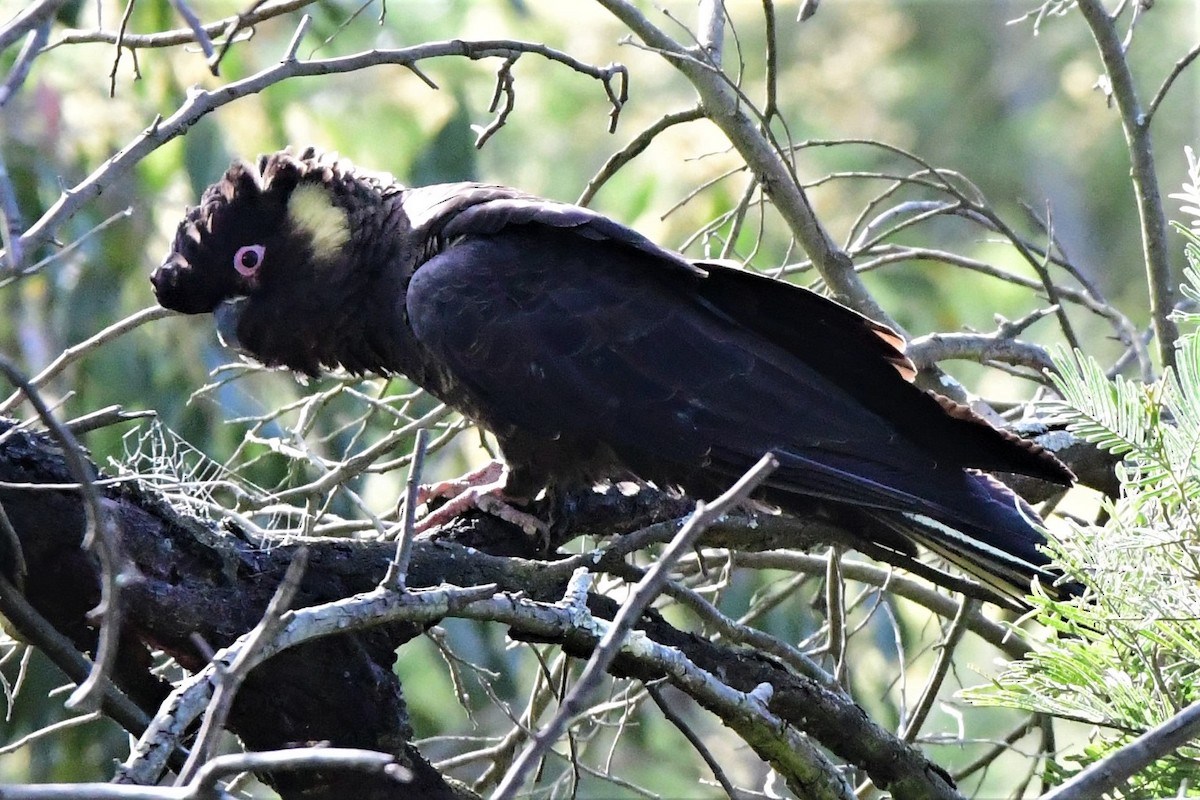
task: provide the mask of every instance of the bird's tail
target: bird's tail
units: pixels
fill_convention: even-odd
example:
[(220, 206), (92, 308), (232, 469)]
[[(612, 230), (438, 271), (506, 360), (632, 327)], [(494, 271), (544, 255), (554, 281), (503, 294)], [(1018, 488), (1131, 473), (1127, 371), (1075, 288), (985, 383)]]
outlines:
[(966, 496), (954, 513), (927, 514), (912, 512), (878, 513), (876, 518), (907, 538), (928, 549), (969, 574), (1000, 596), (1024, 606), (1036, 580), (1050, 596), (1063, 599), (1080, 594), (1083, 588), (1052, 569), (1050, 558), (1042, 549), (1046, 542), (1043, 520), (1029, 505), (1003, 484), (985, 473), (968, 471), (966, 476)]

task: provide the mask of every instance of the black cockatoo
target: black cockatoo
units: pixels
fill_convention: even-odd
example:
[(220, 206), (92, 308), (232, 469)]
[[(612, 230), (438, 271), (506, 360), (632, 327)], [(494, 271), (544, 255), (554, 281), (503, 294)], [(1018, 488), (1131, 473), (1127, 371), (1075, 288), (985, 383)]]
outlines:
[(221, 328), (259, 361), (310, 374), (338, 366), (355, 373), (402, 374), (495, 434), (510, 469), (505, 494), (518, 498), (606, 479), (638, 478), (700, 496), (723, 490), (769, 450), (781, 463), (761, 491), (762, 498), (792, 512), (827, 515), (860, 534), (867, 550), (913, 554), (912, 541), (923, 543), (1009, 596), (1027, 591), (1033, 578), (1051, 582), (1037, 515), (1006, 487), (978, 470), (1013, 471), (1069, 486), (1073, 474), (1046, 450), (989, 425), (969, 410), (912, 385), (913, 370), (894, 331), (813, 292), (722, 264), (690, 260), (593, 211), (495, 185), (464, 183), (411, 188), (311, 150), (262, 156), (256, 166), (236, 162), (179, 224), (170, 255), (151, 277), (160, 304), (188, 314), (216, 312)]

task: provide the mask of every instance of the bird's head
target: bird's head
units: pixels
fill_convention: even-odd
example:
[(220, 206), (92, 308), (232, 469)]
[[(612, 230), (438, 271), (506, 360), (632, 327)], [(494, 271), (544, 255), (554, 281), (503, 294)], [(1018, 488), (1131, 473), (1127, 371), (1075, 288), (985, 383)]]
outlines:
[(162, 306), (190, 314), (213, 312), (222, 301), (281, 289), (308, 268), (328, 267), (338, 261), (350, 235), (347, 212), (336, 203), (332, 179), (334, 171), (310, 149), (297, 157), (285, 152), (262, 157), (256, 167), (241, 161), (234, 163), (222, 178), (205, 191), (199, 204), (187, 210), (176, 231), (170, 254), (151, 277), (157, 298)]
[(215, 313), (223, 339), (265, 362), (312, 373), (329, 360), (321, 342), (336, 333), (322, 327), (339, 297), (364, 281), (362, 266), (355, 262), (350, 217), (380, 197), (381, 183), (360, 179), (349, 165), (310, 149), (297, 154), (286, 151), (261, 157), (256, 165), (236, 161), (221, 179), (205, 190), (199, 204), (188, 209), (178, 226), (169, 255), (150, 277), (160, 305), (187, 314)]

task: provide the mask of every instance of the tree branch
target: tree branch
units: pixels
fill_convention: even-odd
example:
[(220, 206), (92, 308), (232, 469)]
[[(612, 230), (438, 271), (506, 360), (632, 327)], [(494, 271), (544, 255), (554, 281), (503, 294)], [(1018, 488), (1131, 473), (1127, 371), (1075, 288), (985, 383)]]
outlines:
[[(397, 697), (381, 706), (380, 689), (395, 682), (389, 665), (394, 647), (418, 627), (449, 615), (507, 624), (515, 637), (559, 642), (569, 653), (590, 657), (599, 636), (571, 609), (553, 604), (563, 591), (563, 578), (544, 566), (443, 543), (416, 542), (408, 575), (410, 587), (436, 586), (448, 575), (464, 585), (497, 585), (484, 596), (451, 587), (396, 594), (377, 585), (395, 551), (392, 542), (309, 541), (312, 559), (297, 602), (309, 607), (284, 614), (282, 631), (254, 652), (264, 660), (239, 691), (229, 727), (256, 749), (268, 749), (279, 740), (325, 738), (340, 747), (363, 747), (392, 753), (417, 774), (412, 796), (451, 796), (408, 742), (398, 749), (393, 739), (402, 728)], [(921, 754), (877, 727), (848, 699), (754, 652), (715, 644), (679, 631), (655, 617), (642, 617), (635, 635), (612, 663), (612, 673), (649, 682), (666, 678), (720, 717), (795, 785), (814, 787), (831, 778), (805, 759), (802, 731), (869, 772), (901, 798), (957, 797), (946, 777)], [(144, 578), (127, 586), (131, 611), (125, 632), (172, 654), (185, 667), (210, 676), (193, 643), (194, 633), (221, 646), (252, 627), (289, 562), (294, 545), (260, 549), (175, 514), (162, 501), (130, 484), (103, 488), (125, 528), (123, 543)], [(4, 488), (48, 479), (57, 485), (71, 479), (60, 458), (38, 436), (9, 436), (0, 447), (0, 496), (30, 560), (30, 576), (52, 581), (59, 602), (64, 591), (44, 566), (48, 546), (77, 549), (82, 532), (74, 518), (46, 508), (45, 503), (79, 504), (76, 493)], [(203, 710), (211, 691), (211, 677), (199, 677), (188, 686), (207, 687), (199, 695), (186, 688), (159, 713), (169, 730), (156, 723), (123, 774), (153, 779), (150, 754), (169, 752), (190, 719)], [(597, 618), (612, 619), (617, 609), (606, 597), (588, 598), (588, 611)], [(487, 517), (464, 523), (464, 530), (479, 531), (481, 523), (497, 532), (504, 524)], [(41, 455), (34, 475), (28, 456), (10, 459), (31, 447)], [(225, 564), (242, 564), (231, 583)], [(337, 718), (353, 724), (348, 728), (331, 727)], [(334, 786), (340, 778), (329, 772), (323, 780)], [(136, 649), (126, 646), (122, 658), (134, 658)], [(756, 688), (763, 684), (775, 687), (770, 694)]]
[(167, 118), (156, 120), (138, 136), (78, 184), (62, 193), (57, 200), (19, 239), (21, 251), (28, 253), (51, 238), (59, 226), (159, 147), (179, 136), (207, 114), (242, 97), (258, 93), (279, 82), (297, 77), (347, 73), (382, 65), (413, 67), (420, 61), (438, 57), (457, 56), (476, 60), (495, 57), (508, 58), (524, 53), (536, 54), (604, 82), (609, 97), (620, 98), (621, 92), (610, 88), (611, 81), (621, 79), (625, 68), (619, 65), (597, 67), (584, 63), (567, 54), (539, 43), (499, 40), (466, 41), (452, 40), (393, 50), (374, 50), (341, 57), (303, 61), (288, 60), (212, 91), (194, 89), (183, 104)]
[(760, 181), (764, 192), (772, 201), (836, 298), (869, 316), (901, 331), (900, 326), (879, 306), (858, 277), (847, 254), (837, 246), (817, 217), (807, 196), (790, 167), (765, 136), (759, 123), (747, 110), (749, 104), (729, 82), (727, 78), (710, 64), (697, 60), (687, 49), (656, 26), (637, 8), (625, 0), (597, 0), (600, 4), (618, 18), (649, 46), (659, 53), (688, 78), (698, 93), (708, 118), (722, 130)]
[(1075, 777), (1042, 796), (1041, 800), (1088, 800), (1119, 789), (1135, 774), (1160, 759), (1170, 755), (1200, 735), (1200, 701), (1189, 706), (1164, 723), (1140, 736), (1104, 759), (1090, 766)]
[(1099, 0), (1078, 0), (1078, 7), (1090, 29), (1099, 51), (1119, 113), (1131, 161), (1131, 175), (1141, 228), (1143, 251), (1150, 301), (1150, 310), (1157, 341), (1158, 355), (1164, 367), (1175, 367), (1175, 343), (1179, 335), (1178, 327), (1170, 317), (1175, 305), (1175, 289), (1170, 267), (1166, 219), (1157, 177), (1148, 118), (1142, 108), (1122, 43), (1117, 34), (1115, 22)]

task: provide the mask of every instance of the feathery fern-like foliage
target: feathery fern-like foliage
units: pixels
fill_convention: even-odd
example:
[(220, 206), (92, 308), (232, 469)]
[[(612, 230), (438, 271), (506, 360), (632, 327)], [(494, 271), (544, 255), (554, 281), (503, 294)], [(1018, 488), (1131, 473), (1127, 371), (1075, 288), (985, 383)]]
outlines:
[[(1100, 363), (1078, 352), (1059, 352), (1054, 382), (1062, 397), (1059, 410), (1072, 433), (1124, 458), (1118, 468), (1120, 496), (1104, 500), (1097, 524), (1073, 523), (1055, 536), (1052, 548), (1058, 560), (1089, 589), (1086, 598), (1062, 604), (1044, 596), (1035, 599), (1038, 617), (1052, 634), (1023, 660), (1013, 662), (990, 685), (965, 693), (971, 703), (1016, 707), (1091, 724), (1083, 751), (1049, 764), (1051, 781), (1066, 777), (1068, 760), (1085, 768), (1200, 698), (1200, 313), (1186, 309), (1174, 315), (1185, 331), (1178, 344), (1178, 370), (1169, 370), (1154, 384), (1140, 384), (1121, 377), (1109, 378)], [(1120, 791), (1123, 798), (1175, 797), (1184, 787), (1200, 785), (1200, 747), (1188, 746), (1148, 767)], [(1184, 297), (1200, 301), (1200, 231), (1180, 225), (1189, 262)], [(1188, 194), (1179, 196), (1200, 220), (1200, 164), (1189, 154), (1193, 170)]]

